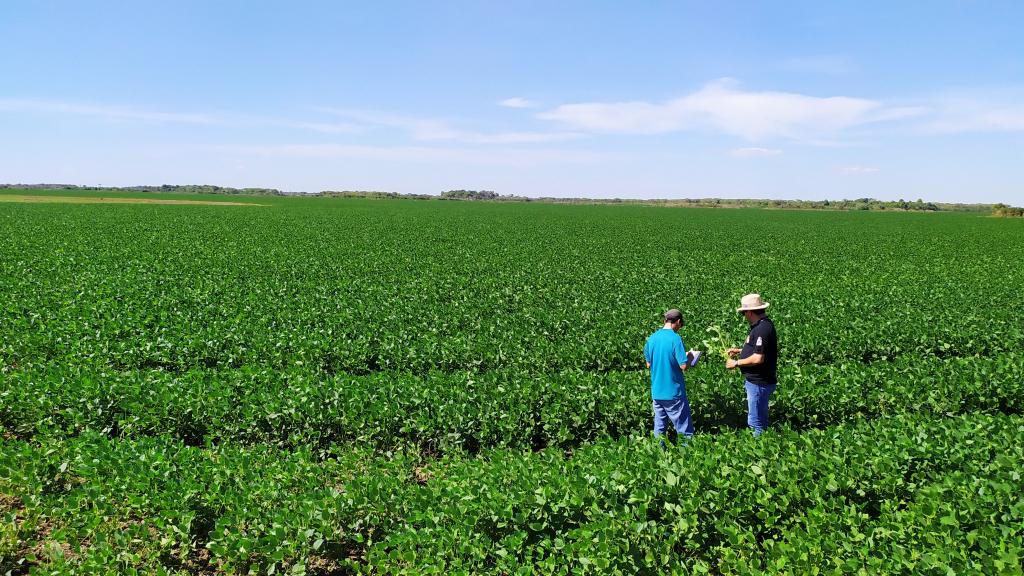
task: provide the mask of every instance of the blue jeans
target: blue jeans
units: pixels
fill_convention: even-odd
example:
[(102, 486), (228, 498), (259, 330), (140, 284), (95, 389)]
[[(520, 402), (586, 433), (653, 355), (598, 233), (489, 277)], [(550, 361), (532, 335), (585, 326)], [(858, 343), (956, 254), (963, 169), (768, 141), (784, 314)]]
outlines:
[(767, 385), (757, 385), (745, 380), (745, 386), (748, 408), (748, 425), (753, 431), (753, 436), (759, 436), (769, 425), (768, 405), (770, 397), (777, 387), (777, 384)]
[(693, 436), (694, 432), (688, 398), (684, 397), (670, 400), (653, 400), (654, 426), (653, 435), (658, 436), (664, 434), (666, 421), (670, 421), (679, 435), (689, 438)]

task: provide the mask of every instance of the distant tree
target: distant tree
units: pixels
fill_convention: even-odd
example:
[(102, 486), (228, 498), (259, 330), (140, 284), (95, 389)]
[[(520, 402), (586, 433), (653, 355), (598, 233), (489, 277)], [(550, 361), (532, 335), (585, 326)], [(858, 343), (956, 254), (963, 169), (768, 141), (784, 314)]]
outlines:
[(998, 203), (993, 206), (993, 215), (999, 217), (1024, 217), (1024, 208), (1013, 207), (1002, 203)]
[(445, 199), (472, 200), (495, 200), (499, 199), (499, 195), (495, 191), (481, 190), (463, 190), (452, 190), (441, 192), (440, 198)]

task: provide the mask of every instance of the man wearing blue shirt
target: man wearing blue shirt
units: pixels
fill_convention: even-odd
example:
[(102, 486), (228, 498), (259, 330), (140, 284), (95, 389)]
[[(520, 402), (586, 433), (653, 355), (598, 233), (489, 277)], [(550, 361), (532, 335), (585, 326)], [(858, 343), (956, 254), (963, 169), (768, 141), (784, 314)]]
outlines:
[(647, 339), (644, 350), (647, 366), (650, 370), (654, 418), (654, 435), (659, 436), (664, 433), (666, 420), (671, 421), (677, 433), (690, 439), (694, 433), (685, 385), (684, 371), (688, 369), (690, 356), (677, 332), (683, 325), (682, 313), (674, 308), (664, 314), (664, 326), (655, 332)]

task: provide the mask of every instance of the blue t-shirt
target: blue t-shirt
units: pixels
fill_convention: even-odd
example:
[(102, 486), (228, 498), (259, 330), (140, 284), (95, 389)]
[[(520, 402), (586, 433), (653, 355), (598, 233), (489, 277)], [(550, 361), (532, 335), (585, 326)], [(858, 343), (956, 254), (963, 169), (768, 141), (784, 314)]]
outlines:
[(684, 374), (679, 366), (687, 364), (687, 356), (684, 344), (680, 336), (673, 330), (663, 327), (648, 338), (644, 348), (645, 359), (650, 365), (652, 399), (657, 400), (670, 400), (686, 397)]

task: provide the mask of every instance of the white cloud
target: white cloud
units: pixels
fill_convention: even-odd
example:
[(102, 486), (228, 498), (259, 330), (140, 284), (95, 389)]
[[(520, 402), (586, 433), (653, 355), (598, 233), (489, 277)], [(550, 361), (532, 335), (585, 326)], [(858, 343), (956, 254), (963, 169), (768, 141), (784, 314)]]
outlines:
[(328, 123), (306, 122), (281, 122), (282, 125), (324, 133), (333, 134), (349, 134), (361, 131), (360, 127), (353, 124), (345, 123)]
[(846, 175), (855, 175), (870, 174), (879, 172), (881, 168), (858, 165), (849, 165), (847, 166), (843, 166), (837, 167), (837, 171), (841, 174)]
[(113, 105), (89, 104), (36, 99), (0, 99), (0, 111), (16, 111), (57, 114), (68, 114), (99, 118), (119, 122), (133, 121), (148, 123), (169, 123), (224, 126), (232, 127), (245, 126), (277, 126), (336, 134), (357, 132), (361, 128), (353, 124), (296, 121), (282, 118), (237, 114), (223, 115), (204, 113), (185, 113), (156, 111), (142, 108)]
[(398, 129), (409, 133), (413, 139), (420, 141), (448, 141), (481, 144), (515, 144), (552, 142), (578, 139), (582, 134), (574, 132), (501, 132), (489, 133), (463, 130), (453, 127), (448, 121), (436, 119), (410, 117), (371, 111), (330, 108), (323, 108), (322, 110), (368, 126), (381, 126)]
[(148, 110), (118, 106), (85, 104), (33, 99), (0, 99), (0, 110), (15, 111), (61, 113), (98, 117), (110, 120), (132, 120), (161, 123), (214, 124), (218, 123), (222, 120), (210, 114), (166, 112)]
[(993, 91), (981, 91), (939, 96), (933, 101), (931, 120), (923, 125), (926, 131), (948, 133), (977, 132), (1017, 132), (1024, 131), (1024, 90), (997, 90)]
[(566, 132), (549, 133), (541, 132), (506, 132), (489, 134), (468, 132), (457, 132), (452, 139), (469, 143), (502, 143), (506, 144), (555, 142), (578, 139), (583, 134)]
[(408, 132), (417, 140), (439, 140), (452, 139), (456, 134), (447, 122), (439, 120), (410, 117), (374, 111), (332, 108), (320, 108), (320, 111), (343, 117), (352, 122), (366, 126), (381, 126), (393, 128)]
[(737, 157), (765, 157), (781, 155), (783, 150), (758, 147), (747, 147), (734, 149), (730, 153), (730, 154)]
[(432, 163), (458, 163), (488, 165), (511, 165), (515, 166), (565, 163), (580, 164), (599, 162), (607, 159), (603, 154), (589, 152), (551, 149), (501, 149), (455, 148), (420, 146), (383, 146), (328, 144), (289, 144), (285, 145), (270, 145), (213, 147), (219, 153), (224, 153), (273, 158), (281, 157), (322, 159), (329, 158), (398, 161)]
[(501, 106), (513, 108), (533, 108), (538, 105), (534, 102), (520, 97), (514, 97), (503, 100), (498, 103)]
[(776, 138), (814, 139), (867, 123), (906, 117), (920, 113), (918, 108), (890, 108), (877, 101), (840, 96), (824, 98), (784, 92), (749, 92), (736, 89), (732, 81), (720, 79), (686, 96), (658, 104), (643, 102), (605, 103), (584, 103), (563, 105), (538, 116), (543, 119), (554, 121), (578, 130), (625, 134), (653, 134), (697, 130), (719, 131), (754, 141)]
[(543, 132), (513, 131), (489, 133), (456, 129), (448, 121), (425, 118), (415, 118), (384, 113), (356, 110), (322, 109), (318, 111), (348, 118), (349, 122), (315, 122), (268, 116), (237, 114), (218, 115), (202, 113), (185, 113), (167, 112), (112, 105), (102, 105), (34, 99), (0, 99), (0, 111), (32, 112), (55, 114), (72, 114), (99, 118), (111, 121), (132, 121), (154, 123), (181, 123), (225, 126), (229, 127), (272, 126), (300, 129), (329, 134), (351, 134), (364, 131), (371, 127), (380, 126), (395, 128), (409, 133), (413, 139), (421, 141), (447, 141), (480, 144), (523, 144), (567, 141), (579, 138), (582, 134), (570, 132)]

